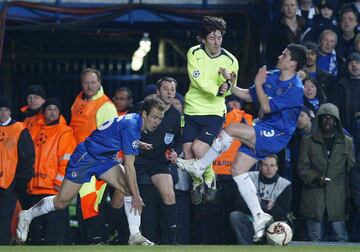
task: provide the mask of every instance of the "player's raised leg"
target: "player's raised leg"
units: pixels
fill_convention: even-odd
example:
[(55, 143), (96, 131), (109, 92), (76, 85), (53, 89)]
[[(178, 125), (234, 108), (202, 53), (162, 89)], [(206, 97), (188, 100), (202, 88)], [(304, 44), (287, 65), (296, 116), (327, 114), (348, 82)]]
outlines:
[(77, 184), (66, 179), (64, 179), (60, 190), (57, 196), (49, 196), (42, 199), (32, 207), (29, 209), (20, 211), (19, 216), (19, 220), (16, 232), (18, 237), (20, 241), (25, 242), (27, 238), (28, 233), (30, 224), (32, 220), (37, 217), (48, 213), (52, 211), (65, 209), (69, 205), (71, 201), (77, 194), (81, 188), (81, 184)]

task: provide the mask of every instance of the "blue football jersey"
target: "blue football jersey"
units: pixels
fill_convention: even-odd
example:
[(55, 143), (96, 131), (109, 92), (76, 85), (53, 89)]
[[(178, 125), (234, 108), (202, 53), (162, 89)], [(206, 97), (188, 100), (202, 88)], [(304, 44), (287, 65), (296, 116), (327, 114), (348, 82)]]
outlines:
[(87, 150), (94, 158), (99, 159), (106, 159), (115, 157), (116, 153), (121, 150), (123, 151), (124, 155), (138, 155), (138, 143), (140, 138), (142, 125), (142, 118), (140, 114), (128, 114), (121, 117), (117, 117), (112, 120), (104, 122), (99, 128), (92, 132), (90, 136), (85, 139), (84, 144)]
[[(271, 113), (265, 114), (264, 116), (259, 122), (267, 125), (287, 134), (291, 134), (295, 131), (297, 122), (303, 103), (303, 98), (304, 90), (302, 82), (297, 75), (290, 79), (285, 81), (280, 80), (280, 70), (272, 70), (267, 75), (266, 81), (263, 87), (266, 95), (268, 96)], [(255, 85), (253, 85), (249, 90), (251, 96), (254, 102), (258, 103)]]

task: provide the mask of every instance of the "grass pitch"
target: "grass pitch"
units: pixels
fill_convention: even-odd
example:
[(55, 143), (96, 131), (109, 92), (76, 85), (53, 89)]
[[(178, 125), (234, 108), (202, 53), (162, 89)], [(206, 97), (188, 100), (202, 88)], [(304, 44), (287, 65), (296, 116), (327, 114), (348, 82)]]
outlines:
[(360, 251), (360, 244), (353, 244), (351, 245), (341, 246), (327, 245), (323, 246), (315, 245), (300, 245), (280, 247), (272, 246), (260, 246), (256, 245), (252, 246), (207, 246), (203, 245), (183, 246), (156, 246), (152, 247), (136, 246), (0, 246), (0, 252), (14, 252), (12, 251), (21, 252), (96, 252), (167, 252), (280, 252), (284, 251), (295, 252), (321, 252), (319, 251), (328, 252), (341, 252)]

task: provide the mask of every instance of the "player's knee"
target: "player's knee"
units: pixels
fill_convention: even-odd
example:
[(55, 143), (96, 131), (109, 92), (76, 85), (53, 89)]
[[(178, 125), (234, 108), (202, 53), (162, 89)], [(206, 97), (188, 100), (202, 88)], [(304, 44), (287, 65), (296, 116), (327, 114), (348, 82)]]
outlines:
[(232, 137), (235, 136), (236, 132), (238, 129), (238, 125), (236, 123), (232, 123), (228, 125), (224, 130), (228, 135)]
[(124, 202), (123, 198), (118, 198), (120, 199), (115, 199), (117, 200), (113, 199), (111, 201), (111, 207), (117, 209), (122, 208), (124, 204)]
[(162, 197), (164, 205), (165, 204), (174, 204), (175, 202), (175, 195), (173, 190), (169, 190), (167, 191), (162, 193)]
[(246, 171), (241, 169), (233, 166), (231, 169), (232, 176), (234, 177), (242, 174), (246, 172), (248, 171)]
[(192, 145), (190, 144), (185, 144), (184, 143), (183, 148), (184, 155), (186, 159), (190, 159), (193, 158)]

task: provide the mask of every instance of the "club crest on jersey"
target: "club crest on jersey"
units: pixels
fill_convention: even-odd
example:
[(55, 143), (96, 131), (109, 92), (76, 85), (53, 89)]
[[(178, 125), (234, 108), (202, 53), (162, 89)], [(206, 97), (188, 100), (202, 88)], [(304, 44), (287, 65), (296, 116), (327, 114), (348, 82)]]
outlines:
[(139, 140), (136, 140), (132, 142), (132, 148), (134, 149), (138, 149), (139, 147)]
[(164, 137), (164, 143), (168, 145), (169, 144), (173, 141), (174, 137), (174, 134), (168, 133), (166, 133)]
[(77, 172), (73, 171), (72, 173), (71, 171), (71, 176), (72, 178), (76, 178), (77, 176)]
[(192, 74), (192, 77), (196, 79), (197, 78), (200, 76), (200, 71), (198, 70), (194, 70)]

